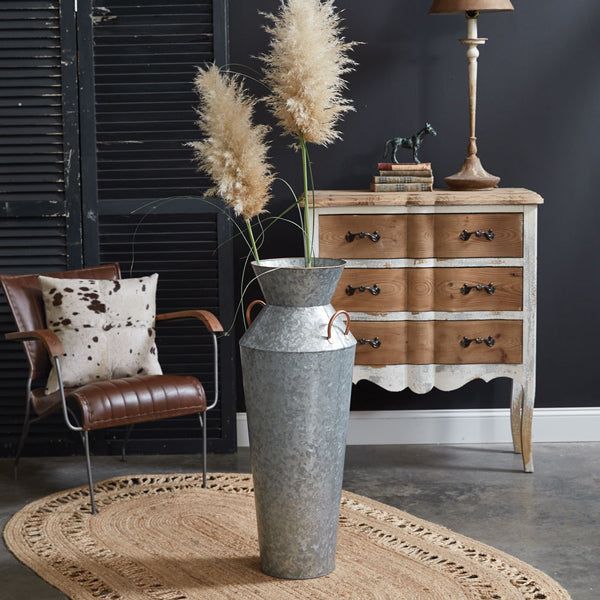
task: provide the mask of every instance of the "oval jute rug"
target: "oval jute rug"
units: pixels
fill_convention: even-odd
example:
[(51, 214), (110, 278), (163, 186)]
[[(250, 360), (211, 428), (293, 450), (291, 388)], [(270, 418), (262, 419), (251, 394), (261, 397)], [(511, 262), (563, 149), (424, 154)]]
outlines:
[(342, 502), (336, 572), (325, 578), (306, 581), (281, 581), (260, 573), (251, 476), (235, 474), (212, 474), (209, 489), (202, 489), (197, 474), (132, 476), (107, 480), (96, 485), (99, 514), (93, 518), (89, 513), (87, 490), (83, 487), (61, 492), (31, 503), (11, 518), (4, 531), (5, 542), (16, 557), (72, 599), (117, 600), (259, 599), (454, 600), (568, 600), (569, 594), (548, 576), (517, 559), (481, 543), (372, 500), (345, 491)]

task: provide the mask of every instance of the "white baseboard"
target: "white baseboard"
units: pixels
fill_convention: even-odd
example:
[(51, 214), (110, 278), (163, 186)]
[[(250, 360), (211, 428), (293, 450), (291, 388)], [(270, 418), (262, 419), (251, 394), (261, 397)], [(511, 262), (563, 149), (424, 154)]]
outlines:
[[(509, 409), (476, 409), (470, 410), (367, 411), (351, 413), (347, 441), (349, 445), (424, 444), (458, 444), (507, 443), (511, 442)], [(535, 408), (533, 435), (534, 442), (581, 442), (600, 441), (600, 407), (586, 408)], [(248, 446), (247, 413), (237, 413), (238, 447)]]

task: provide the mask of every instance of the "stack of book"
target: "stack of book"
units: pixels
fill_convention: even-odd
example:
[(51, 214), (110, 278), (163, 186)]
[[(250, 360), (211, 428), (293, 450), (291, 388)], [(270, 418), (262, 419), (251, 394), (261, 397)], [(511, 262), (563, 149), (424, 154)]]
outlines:
[(433, 187), (433, 175), (431, 163), (408, 163), (404, 164), (398, 163), (378, 163), (378, 175), (374, 176), (371, 185), (371, 191), (376, 192), (413, 192), (432, 191)]

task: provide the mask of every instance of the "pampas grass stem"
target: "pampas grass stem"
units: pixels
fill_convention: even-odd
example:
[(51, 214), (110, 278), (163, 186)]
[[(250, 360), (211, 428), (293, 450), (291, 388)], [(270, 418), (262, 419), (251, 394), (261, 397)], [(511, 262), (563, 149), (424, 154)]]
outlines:
[(251, 247), (252, 253), (256, 262), (260, 265), (260, 259), (258, 250), (250, 219), (245, 219), (245, 221), (248, 233), (250, 243)]
[(312, 253), (312, 230), (310, 216), (310, 211), (308, 193), (309, 189), (308, 182), (308, 156), (307, 145), (304, 139), (301, 137), (300, 142), (302, 163), (303, 179), (303, 185), (304, 191), (303, 195), (304, 203), (304, 212), (305, 250), (305, 266), (309, 267), (313, 266)]

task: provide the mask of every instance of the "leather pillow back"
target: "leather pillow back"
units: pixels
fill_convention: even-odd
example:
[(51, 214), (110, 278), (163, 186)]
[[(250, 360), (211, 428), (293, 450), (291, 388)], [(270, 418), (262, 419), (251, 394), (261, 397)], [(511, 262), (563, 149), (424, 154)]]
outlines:
[[(62, 279), (39, 276), (45, 306), (47, 327), (59, 337), (63, 344), (65, 353), (60, 360), (61, 371), (65, 387), (74, 387), (95, 381), (142, 375), (163, 374), (158, 360), (155, 338), (156, 293), (158, 274), (143, 278), (115, 280)], [(52, 393), (59, 389), (54, 366), (47, 382), (46, 393)]]

